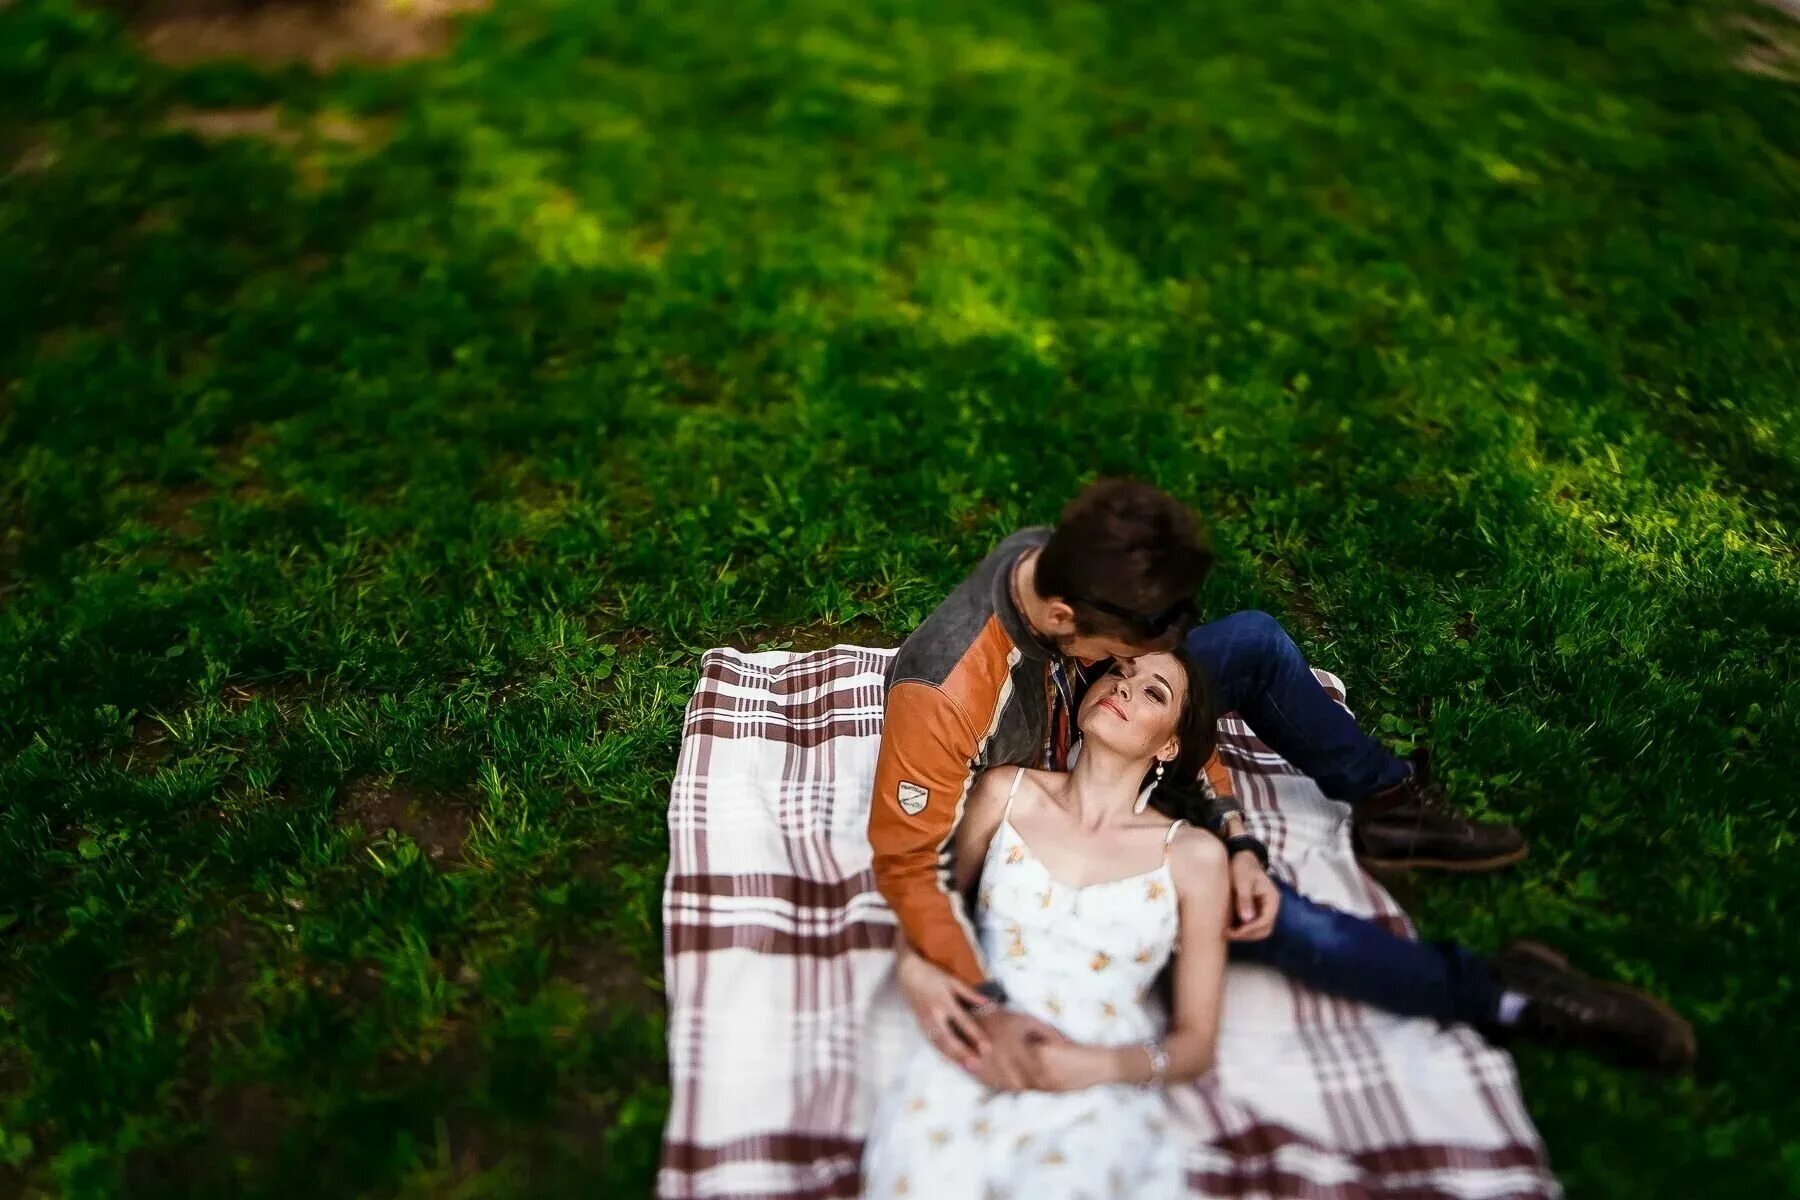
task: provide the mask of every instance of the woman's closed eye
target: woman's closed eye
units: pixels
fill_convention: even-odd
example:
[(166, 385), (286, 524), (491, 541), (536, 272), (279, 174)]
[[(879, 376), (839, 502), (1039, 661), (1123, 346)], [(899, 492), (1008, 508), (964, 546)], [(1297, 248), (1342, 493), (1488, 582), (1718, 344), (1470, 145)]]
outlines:
[[(1145, 690), (1145, 694), (1160, 704), (1168, 704), (1168, 696), (1165, 690), (1157, 684), (1151, 683)], [(1116, 662), (1108, 671), (1106, 675), (1127, 678), (1121, 665)]]

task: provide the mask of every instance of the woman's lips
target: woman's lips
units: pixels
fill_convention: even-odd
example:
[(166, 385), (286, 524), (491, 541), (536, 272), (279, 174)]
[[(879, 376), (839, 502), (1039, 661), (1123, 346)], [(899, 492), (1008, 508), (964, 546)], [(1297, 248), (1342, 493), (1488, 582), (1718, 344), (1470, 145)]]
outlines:
[(1110, 710), (1123, 721), (1129, 719), (1123, 710), (1114, 699), (1109, 697), (1099, 702), (1099, 706)]

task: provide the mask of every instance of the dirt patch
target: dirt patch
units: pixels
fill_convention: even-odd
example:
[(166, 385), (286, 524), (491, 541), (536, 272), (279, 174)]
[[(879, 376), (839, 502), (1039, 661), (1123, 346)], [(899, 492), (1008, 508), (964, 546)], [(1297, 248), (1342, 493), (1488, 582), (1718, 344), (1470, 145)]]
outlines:
[(272, 1086), (258, 1081), (210, 1089), (196, 1112), (201, 1129), (190, 1142), (178, 1147), (139, 1147), (129, 1152), (124, 1165), (125, 1195), (231, 1194), (229, 1185), (234, 1182), (230, 1165), (236, 1158), (264, 1164), (278, 1154), (284, 1134), (294, 1119), (287, 1103)]
[(596, 641), (614, 646), (617, 659), (627, 658), (658, 641), (659, 635), (651, 631), (639, 629), (622, 630), (608, 626), (602, 616), (591, 614), (580, 617), (591, 641)]
[(595, 1009), (604, 1011), (619, 1008), (647, 1008), (659, 1004), (661, 999), (657, 991), (649, 982), (644, 971), (625, 954), (604, 943), (594, 942), (571, 947), (558, 966), (558, 973), (583, 991)]
[(1315, 639), (1329, 641), (1333, 636), (1323, 612), (1317, 604), (1309, 584), (1286, 560), (1270, 554), (1258, 554), (1258, 560), (1286, 586), (1289, 612), (1302, 629)]
[[(229, 486), (232, 501), (242, 504), (261, 502), (269, 498), (270, 492), (263, 470), (262, 457), (264, 452), (276, 445), (276, 438), (267, 427), (254, 426), (219, 444), (215, 452), (218, 465), (237, 479)], [(325, 255), (311, 254), (302, 259), (299, 265), (303, 271), (308, 270), (307, 260), (325, 260)]]
[[(91, 762), (109, 761), (117, 769), (134, 773), (150, 773), (163, 766), (174, 751), (174, 740), (162, 720), (153, 715), (139, 714), (132, 718), (128, 742), (110, 751), (110, 759), (104, 748), (95, 748)], [(259, 700), (273, 705), (279, 718), (287, 719), (310, 692), (310, 687), (305, 680), (297, 678), (278, 678), (264, 681), (227, 682), (221, 685), (217, 699), (236, 715)]]
[(203, 529), (193, 515), (195, 507), (214, 496), (213, 490), (208, 484), (196, 482), (182, 485), (163, 494), (144, 512), (145, 519), (151, 524), (179, 538), (186, 539), (197, 536)]
[[(140, 236), (158, 233), (174, 227), (175, 217), (168, 205), (153, 205), (142, 212), (132, 225), (132, 232)], [(190, 377), (197, 372), (194, 363), (201, 357), (190, 350), (182, 354), (182, 364), (179, 369), (182, 377)]]
[(15, 156), (8, 173), (12, 175), (36, 175), (45, 173), (54, 167), (60, 156), (57, 146), (47, 139), (35, 139), (27, 142)]
[(348, 782), (340, 794), (336, 810), (341, 824), (359, 829), (373, 840), (396, 833), (411, 839), (433, 863), (447, 866), (461, 860), (461, 851), (474, 819), (473, 808), (461, 800), (442, 796), (423, 798), (407, 788), (367, 775)]
[[(167, 534), (171, 543), (192, 543), (202, 535), (205, 528), (198, 515), (201, 505), (214, 498), (214, 489), (202, 482), (193, 482), (157, 492), (141, 510), (141, 519), (155, 528)], [(171, 564), (188, 570), (205, 564), (205, 558), (191, 545), (165, 544), (158, 549)]]
[(841, 624), (823, 624), (804, 626), (769, 628), (747, 632), (731, 639), (731, 644), (755, 650), (789, 650), (797, 652), (812, 652), (841, 644), (888, 648), (898, 646), (903, 639), (886, 633), (879, 622), (871, 617), (863, 616)]
[(343, 112), (329, 111), (311, 115), (294, 114), (273, 107), (228, 109), (176, 110), (165, 118), (165, 129), (192, 134), (211, 143), (246, 138), (268, 142), (292, 153), (297, 179), (305, 190), (318, 192), (346, 165), (377, 150), (390, 138), (394, 122), (388, 119), (364, 120)]
[(718, 401), (725, 394), (725, 385), (717, 373), (705, 365), (699, 364), (684, 356), (665, 358), (663, 365), (664, 374), (670, 385), (669, 398), (676, 403), (688, 405), (706, 405)]
[[(439, 1095), (477, 1095), (487, 1087), (487, 1072), (482, 1051), (470, 1029), (461, 1029), (433, 1054), (429, 1066), (429, 1075)], [(453, 1181), (461, 1181), (477, 1175), (494, 1160), (491, 1132), (486, 1122), (469, 1108), (457, 1106), (445, 1114), (446, 1130)]]
[(140, 714), (132, 720), (130, 743), (113, 751), (112, 762), (117, 769), (135, 773), (152, 773), (170, 756), (171, 748), (168, 730), (157, 718)]
[(1766, 17), (1744, 14), (1727, 18), (1726, 25), (1742, 38), (1733, 64), (1742, 70), (1791, 83), (1800, 83), (1800, 0), (1762, 0), (1763, 7), (1772, 11)]
[(25, 540), (24, 530), (15, 526), (0, 530), (0, 599), (16, 589), (18, 585), (11, 582), (11, 576), (19, 561)]
[[(657, 1006), (662, 1003), (661, 993), (649, 974), (604, 932), (576, 938), (559, 935), (556, 955), (552, 963), (555, 973), (581, 989), (596, 1012)], [(578, 846), (567, 860), (567, 875), (571, 882), (583, 886), (599, 886), (609, 891), (618, 850), (603, 843)], [(620, 902), (614, 897), (602, 902), (609, 907)]]
[(215, 451), (217, 460), (222, 466), (237, 467), (248, 462), (251, 466), (258, 465), (258, 454), (263, 450), (276, 445), (276, 439), (272, 431), (266, 426), (252, 426), (219, 443)]
[(254, 1021), (254, 1015), (246, 1010), (246, 995), (256, 972), (256, 936), (251, 922), (235, 906), (230, 908), (223, 922), (205, 935), (212, 963), (205, 980), (188, 1005), (180, 1023), (189, 1036), (184, 1051), (186, 1068), (179, 1079), (175, 1093), (176, 1101), (192, 1111), (203, 1107), (211, 1070), (211, 1055), (214, 1042), (231, 1036), (232, 1030)]
[(252, 924), (235, 906), (207, 939), (214, 969), (208, 984), (191, 1005), (196, 1019), (195, 1034), (189, 1046), (190, 1061), (198, 1068), (204, 1068), (208, 1042), (204, 1034), (221, 1030), (241, 1014), (244, 994), (254, 973), (253, 958), (255, 935)]
[(287, 717), (309, 692), (310, 686), (305, 680), (297, 678), (278, 678), (267, 680), (250, 680), (224, 683), (220, 691), (220, 699), (236, 713), (259, 700), (272, 704), (283, 718)]
[(357, 118), (345, 113), (328, 111), (317, 114), (311, 125), (312, 130), (323, 140), (349, 146), (366, 147), (385, 141), (391, 130), (391, 123), (386, 121), (371, 121)]
[(278, 110), (272, 107), (265, 108), (188, 111), (177, 111), (168, 117), (166, 123), (169, 128), (193, 133), (208, 141), (235, 137), (255, 137), (278, 141), (294, 141), (298, 139), (298, 130), (282, 127)]
[(266, 1161), (279, 1148), (283, 1132), (290, 1123), (288, 1107), (273, 1087), (265, 1083), (254, 1082), (221, 1089), (212, 1097), (208, 1106), (212, 1116), (211, 1124), (214, 1144), (228, 1156), (241, 1155), (256, 1161)]
[(164, 122), (168, 129), (192, 133), (208, 142), (240, 137), (260, 138), (287, 147), (314, 140), (346, 146), (369, 147), (385, 139), (388, 124), (362, 120), (345, 113), (328, 111), (303, 119), (284, 119), (281, 110), (272, 106), (257, 108), (211, 109), (200, 110), (182, 109), (170, 113)]
[(147, 7), (136, 20), (136, 31), (149, 55), (167, 64), (182, 66), (217, 59), (240, 59), (267, 66), (302, 62), (321, 72), (345, 63), (391, 63), (439, 55), (448, 48), (454, 33), (453, 17), (485, 7), (484, 0), (338, 0), (326, 3), (278, 2), (246, 5), (235, 0), (162, 0)]

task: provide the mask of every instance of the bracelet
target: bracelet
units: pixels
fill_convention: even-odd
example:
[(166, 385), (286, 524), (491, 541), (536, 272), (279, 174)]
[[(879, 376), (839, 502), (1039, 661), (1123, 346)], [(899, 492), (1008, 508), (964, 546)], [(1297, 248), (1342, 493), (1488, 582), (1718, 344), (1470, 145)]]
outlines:
[(1159, 1042), (1152, 1040), (1143, 1043), (1142, 1047), (1149, 1058), (1150, 1076), (1149, 1084), (1164, 1085), (1168, 1063), (1168, 1057), (1166, 1051)]
[(1267, 849), (1263, 842), (1253, 836), (1246, 833), (1227, 839), (1225, 844), (1228, 852), (1228, 857), (1233, 857), (1241, 851), (1248, 851), (1254, 854), (1266, 872), (1268, 866), (1269, 858)]

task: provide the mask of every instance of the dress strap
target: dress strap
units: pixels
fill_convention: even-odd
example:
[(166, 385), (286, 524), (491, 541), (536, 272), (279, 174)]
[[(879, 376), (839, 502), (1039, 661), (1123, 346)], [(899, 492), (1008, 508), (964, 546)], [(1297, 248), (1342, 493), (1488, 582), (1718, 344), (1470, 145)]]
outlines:
[(1185, 819), (1178, 819), (1171, 823), (1165, 837), (1165, 854), (1179, 828), (1190, 823)]
[(1010, 817), (1010, 809), (1026, 770), (1025, 766), (1020, 766), (1017, 770), (1004, 807), (1002, 821), (1008, 821)]

